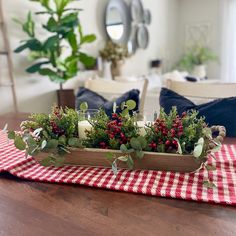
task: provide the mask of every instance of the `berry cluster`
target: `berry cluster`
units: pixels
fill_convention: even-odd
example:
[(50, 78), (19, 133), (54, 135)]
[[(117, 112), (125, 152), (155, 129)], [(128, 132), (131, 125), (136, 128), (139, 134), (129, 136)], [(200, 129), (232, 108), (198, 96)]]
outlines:
[[(118, 114), (112, 114), (112, 119), (107, 123), (105, 132), (110, 140), (116, 140), (121, 146), (121, 144), (125, 144), (127, 143), (129, 139), (126, 136), (122, 131), (122, 126), (123, 124), (122, 117), (117, 115)], [(101, 148), (106, 149), (108, 148), (108, 144), (107, 144), (103, 141), (99, 143), (99, 144)]]
[(60, 136), (65, 134), (65, 131), (59, 127), (55, 121), (53, 120), (51, 120), (50, 123), (51, 129), (52, 127), (52, 132), (57, 135)]
[(182, 120), (186, 115), (187, 115), (185, 111), (180, 118), (178, 115), (176, 116), (172, 119), (167, 120), (162, 118), (157, 118), (152, 128), (152, 138), (149, 142), (148, 147), (153, 151), (157, 151), (159, 146), (160, 146), (166, 151), (177, 150), (178, 146), (178, 142), (175, 140), (180, 138), (183, 134), (184, 130)]

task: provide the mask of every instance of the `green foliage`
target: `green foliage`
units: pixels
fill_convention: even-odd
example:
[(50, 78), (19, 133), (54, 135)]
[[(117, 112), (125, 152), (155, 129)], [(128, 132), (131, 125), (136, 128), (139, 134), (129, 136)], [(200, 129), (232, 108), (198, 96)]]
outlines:
[(61, 156), (69, 152), (71, 148), (75, 148), (82, 147), (82, 143), (78, 138), (78, 116), (76, 111), (68, 108), (64, 109), (57, 107), (53, 107), (50, 115), (42, 114), (31, 114), (30, 119), (21, 123), (21, 134), (13, 131), (8, 131), (8, 138), (14, 140), (15, 147), (21, 150), (25, 150), (27, 155), (35, 156), (40, 152), (45, 152), (49, 154), (47, 158), (41, 162), (44, 165), (54, 164), (57, 165), (62, 164), (62, 158)]
[(87, 68), (92, 68), (95, 64), (95, 58), (92, 57), (81, 51), (81, 47), (86, 44), (94, 42), (96, 40), (96, 36), (92, 34), (85, 35), (83, 34), (79, 19), (79, 13), (80, 9), (76, 8), (69, 8), (70, 3), (74, 0), (31, 0), (40, 4), (45, 10), (34, 14), (46, 14), (48, 18), (46, 23), (41, 26), (49, 33), (49, 37), (43, 41), (36, 37), (35, 32), (35, 23), (32, 17), (32, 13), (29, 11), (26, 21), (22, 23), (18, 20), (14, 20), (21, 25), (22, 29), (30, 39), (23, 40), (21, 45), (15, 49), (16, 54), (28, 49), (31, 53), (31, 58), (36, 61), (36, 62), (25, 70), (29, 73), (38, 73), (43, 76), (48, 76), (50, 80), (59, 83), (63, 83), (69, 79), (73, 78), (77, 73), (79, 69), (79, 62), (83, 64)]
[(189, 72), (191, 72), (193, 69), (195, 65), (203, 65), (211, 61), (215, 61), (217, 60), (217, 56), (216, 55), (210, 48), (198, 46), (199, 45), (194, 45), (196, 46), (191, 47), (188, 51), (182, 58), (178, 63), (177, 66), (180, 70), (185, 70)]

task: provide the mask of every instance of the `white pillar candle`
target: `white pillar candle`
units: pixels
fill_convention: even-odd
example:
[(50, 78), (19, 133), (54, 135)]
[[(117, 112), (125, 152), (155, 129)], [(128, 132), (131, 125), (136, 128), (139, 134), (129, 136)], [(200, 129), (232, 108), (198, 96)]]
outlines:
[(78, 128), (79, 138), (82, 139), (86, 138), (86, 132), (85, 132), (86, 130), (91, 131), (92, 129), (92, 125), (88, 122), (90, 121), (85, 120), (83, 121), (79, 121), (78, 124)]
[(139, 128), (139, 133), (141, 136), (145, 136), (146, 135), (146, 131), (145, 128), (146, 122), (144, 121), (137, 121), (137, 125)]

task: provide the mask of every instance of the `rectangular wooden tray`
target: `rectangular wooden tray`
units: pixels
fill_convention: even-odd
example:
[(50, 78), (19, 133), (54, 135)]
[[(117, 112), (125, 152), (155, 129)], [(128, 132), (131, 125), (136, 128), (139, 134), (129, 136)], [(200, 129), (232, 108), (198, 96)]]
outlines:
[[(191, 155), (184, 155), (164, 153), (145, 152), (144, 157), (140, 160), (136, 158), (133, 158), (134, 162), (134, 169), (145, 170), (158, 170), (163, 171), (184, 172), (192, 172), (197, 170), (201, 167), (201, 163), (196, 161), (196, 159)], [(107, 152), (113, 152), (117, 157), (124, 155), (120, 151), (116, 150), (112, 150), (96, 149), (84, 148), (86, 149), (73, 149), (70, 154), (65, 155), (65, 165), (72, 165), (87, 166), (102, 167), (111, 168), (111, 163), (107, 160), (106, 155)], [(48, 153), (41, 153), (35, 158), (39, 161), (48, 156)], [(127, 164), (123, 162), (119, 161), (117, 166), (120, 168), (127, 168)]]

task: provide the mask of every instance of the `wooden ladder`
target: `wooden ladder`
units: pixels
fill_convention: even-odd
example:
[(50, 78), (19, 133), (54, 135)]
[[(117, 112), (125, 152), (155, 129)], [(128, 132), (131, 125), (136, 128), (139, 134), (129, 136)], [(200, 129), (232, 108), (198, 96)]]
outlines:
[(11, 87), (11, 89), (13, 100), (14, 112), (18, 112), (17, 102), (17, 98), (16, 96), (14, 80), (13, 69), (13, 65), (11, 55), (11, 51), (9, 42), (7, 34), (7, 30), (6, 25), (4, 21), (3, 9), (2, 4), (2, 0), (0, 0), (0, 31), (2, 35), (3, 39), (3, 49), (0, 49), (0, 56), (6, 56), (8, 68), (9, 79), (9, 83), (1, 83), (0, 81), (0, 87), (4, 86), (9, 87)]

